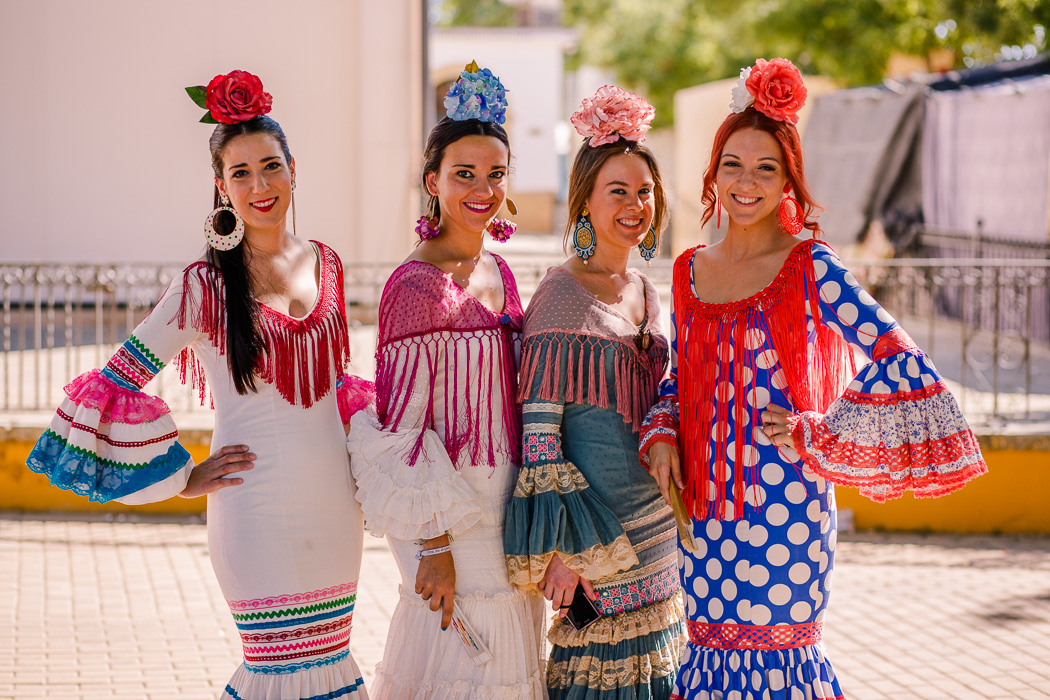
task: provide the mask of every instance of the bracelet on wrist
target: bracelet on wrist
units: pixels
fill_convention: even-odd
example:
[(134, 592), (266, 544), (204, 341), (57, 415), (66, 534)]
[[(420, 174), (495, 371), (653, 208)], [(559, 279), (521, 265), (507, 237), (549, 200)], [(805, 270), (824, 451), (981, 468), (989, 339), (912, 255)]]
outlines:
[(424, 557), (445, 553), (451, 551), (451, 545), (445, 545), (445, 546), (428, 549), (421, 549), (417, 554), (416, 558), (419, 560)]

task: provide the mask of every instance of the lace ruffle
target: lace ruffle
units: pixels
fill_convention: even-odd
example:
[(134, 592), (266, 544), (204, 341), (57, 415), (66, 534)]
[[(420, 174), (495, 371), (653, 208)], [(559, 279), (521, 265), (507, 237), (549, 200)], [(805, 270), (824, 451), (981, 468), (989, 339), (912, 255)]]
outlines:
[(65, 393), (76, 406), (96, 409), (101, 413), (100, 423), (116, 422), (130, 424), (139, 424), (156, 420), (162, 416), (170, 413), (170, 409), (164, 401), (156, 397), (122, 387), (103, 375), (102, 371), (93, 369), (77, 377), (65, 387)]
[[(614, 644), (663, 631), (678, 623), (684, 618), (685, 612), (680, 591), (667, 599), (633, 611), (601, 618), (583, 630), (576, 630), (562, 618), (554, 616), (547, 638), (551, 644), (562, 647), (583, 647), (593, 644)], [(680, 643), (685, 644), (684, 626)]]
[(840, 399), (831, 406), (826, 415), (808, 411), (792, 418), (792, 431), (799, 454), (819, 474), (833, 483), (858, 487), (864, 495), (878, 502), (899, 497), (909, 489), (920, 497), (935, 497), (947, 494), (987, 471), (978, 443), (957, 404), (931, 363), (920, 352), (908, 350), (872, 363), (863, 369)]
[(415, 442), (417, 430), (390, 432), (381, 430), (378, 421), (369, 410), (357, 412), (352, 418), (346, 446), (351, 455), (351, 468), (358, 487), (356, 497), (361, 504), (369, 532), (376, 537), (388, 535), (403, 540), (428, 539), (450, 531), (454, 537), (474, 525), (481, 518), (481, 510), (474, 493), (454, 467), (436, 434), (428, 430), (424, 436), (423, 453), (428, 463), (409, 466), (404, 457)]
[[(626, 534), (622, 534), (608, 545), (595, 545), (580, 553), (569, 555), (558, 552), (564, 564), (580, 576), (592, 581), (632, 567), (639, 563), (636, 553)], [(524, 590), (535, 590), (539, 581), (543, 578), (551, 558), (556, 553), (552, 551), (539, 555), (506, 555), (510, 582)]]
[(680, 651), (683, 645), (679, 639), (672, 639), (662, 647), (620, 658), (603, 658), (597, 655), (585, 654), (574, 655), (564, 661), (552, 661), (548, 668), (547, 685), (553, 689), (584, 686), (589, 690), (604, 693), (649, 683), (657, 679), (673, 679), (677, 671)]
[(374, 383), (363, 379), (357, 376), (343, 374), (337, 382), (337, 399), (341, 420), (344, 424), (350, 422), (351, 417), (370, 403), (374, 402), (376, 394)]

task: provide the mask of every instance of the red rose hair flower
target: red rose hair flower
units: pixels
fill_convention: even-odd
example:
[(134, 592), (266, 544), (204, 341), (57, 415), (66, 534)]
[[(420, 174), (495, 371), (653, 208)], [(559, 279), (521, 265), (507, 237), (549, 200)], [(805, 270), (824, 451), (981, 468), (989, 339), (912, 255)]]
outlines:
[(259, 77), (245, 71), (235, 70), (227, 74), (215, 76), (206, 87), (202, 86), (187, 87), (186, 91), (196, 104), (208, 111), (200, 121), (207, 123), (220, 123), (233, 124), (243, 122), (271, 111), (272, 96), (264, 91)]
[(217, 75), (206, 87), (206, 107), (217, 121), (229, 124), (239, 123), (270, 112), (272, 103), (272, 96), (263, 91), (263, 85), (258, 77), (245, 71), (236, 70), (224, 75)]

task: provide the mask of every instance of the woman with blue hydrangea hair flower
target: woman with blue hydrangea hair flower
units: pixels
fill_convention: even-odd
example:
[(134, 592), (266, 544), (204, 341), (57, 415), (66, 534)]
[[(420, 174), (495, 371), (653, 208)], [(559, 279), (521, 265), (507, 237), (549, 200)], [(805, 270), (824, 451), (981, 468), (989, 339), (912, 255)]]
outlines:
[(399, 597), (371, 693), (373, 698), (460, 700), (479, 698), (522, 700), (545, 697), (542, 667), (543, 602), (539, 595), (522, 593), (511, 585), (504, 563), (503, 538), (504, 514), (516, 480), (521, 457), (521, 417), (515, 400), (523, 311), (512, 274), (503, 260), (484, 249), (485, 234), (504, 241), (515, 225), (495, 217), (504, 204), (515, 210), (507, 195), (510, 143), (502, 125), (506, 111), (505, 90), (493, 73), (470, 64), (444, 100), (448, 115), (432, 129), (425, 150), (421, 181), (430, 199), (416, 229), (422, 242), (388, 280), (380, 302), (376, 407), (356, 415), (347, 441), (360, 501), (372, 536), (386, 536), (403, 577)]

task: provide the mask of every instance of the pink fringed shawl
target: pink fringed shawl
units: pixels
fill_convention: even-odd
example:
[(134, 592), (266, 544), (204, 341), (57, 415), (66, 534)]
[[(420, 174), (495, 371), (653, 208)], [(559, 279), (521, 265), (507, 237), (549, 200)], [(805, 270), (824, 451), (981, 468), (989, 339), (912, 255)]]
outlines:
[[(340, 259), (329, 247), (313, 240), (320, 252), (321, 270), (318, 296), (314, 307), (306, 317), (297, 319), (274, 310), (263, 304), (258, 304), (260, 327), (265, 348), (256, 368), (259, 379), (275, 386), (280, 395), (291, 404), (308, 408), (332, 391), (338, 378), (349, 363), (349, 347), (343, 288), (343, 273)], [(222, 356), (226, 351), (226, 329), (224, 291), (219, 271), (206, 262), (197, 262), (184, 269), (182, 299), (176, 319), (179, 328), (192, 327), (205, 335)], [(202, 406), (207, 394), (204, 372), (192, 349), (186, 347), (175, 359), (183, 383), (189, 377), (193, 386), (198, 389)]]
[(645, 289), (647, 320), (643, 332), (649, 337), (647, 351), (638, 347), (639, 329), (619, 312), (599, 300), (562, 267), (551, 268), (530, 302), (525, 322), (520, 400), (562, 401), (614, 409), (637, 432), (656, 397), (658, 385), (668, 362), (668, 344), (660, 329), (659, 297), (655, 288), (648, 279), (640, 275)]
[[(767, 334), (783, 367), (789, 399), (798, 411), (824, 411), (839, 395), (854, 372), (852, 354), (843, 339), (821, 321), (817, 281), (811, 252), (815, 240), (798, 243), (771, 284), (755, 295), (735, 302), (714, 305), (697, 299), (691, 287), (691, 265), (695, 248), (685, 251), (675, 262), (673, 274), (674, 304), (677, 328), (680, 441), (687, 484), (684, 496), (687, 509), (700, 519), (709, 517), (708, 489), (714, 481), (716, 518), (725, 519), (727, 483), (713, 478), (711, 465), (728, 463), (728, 426), (731, 421), (744, 435), (738, 433), (733, 443), (733, 464), (742, 465), (745, 447), (753, 445), (752, 430), (745, 430), (746, 393), (753, 387), (749, 378), (756, 376), (757, 352), (749, 341), (757, 330)], [(744, 502), (745, 468), (733, 469), (733, 502)], [(731, 391), (715, 386), (726, 382), (724, 358), (734, 358)], [(812, 318), (815, 325), (815, 341), (810, 354), (807, 319)], [(756, 464), (746, 478), (748, 484), (759, 483)], [(750, 425), (761, 425), (757, 409), (751, 408)], [(732, 416), (728, 406), (732, 397)], [(717, 429), (712, 437), (712, 422)]]
[[(503, 279), (505, 298), (503, 313), (495, 314), (455, 283), (451, 276), (429, 262), (411, 261), (397, 268), (388, 280), (380, 302), (376, 384), (378, 416), (385, 430), (397, 430), (406, 416), (412, 394), (428, 397), (421, 425), (405, 425), (409, 428), (435, 428), (435, 411), (441, 411), (444, 428), (441, 438), (453, 464), (494, 465), (498, 453), (520, 465), (521, 455), (521, 417), (515, 401), (518, 357), (523, 312), (515, 281), (504, 260), (494, 255)], [(406, 457), (410, 464), (416, 464), (423, 450), (423, 430)], [(469, 369), (469, 381), (459, 381), (463, 366)], [(498, 401), (502, 403), (501, 417), (497, 416)], [(444, 377), (443, 386), (437, 386), (438, 376)]]

